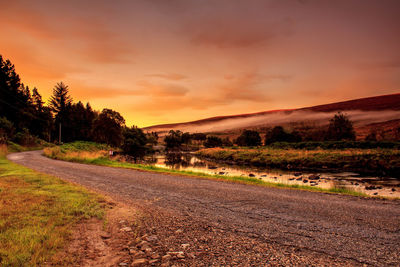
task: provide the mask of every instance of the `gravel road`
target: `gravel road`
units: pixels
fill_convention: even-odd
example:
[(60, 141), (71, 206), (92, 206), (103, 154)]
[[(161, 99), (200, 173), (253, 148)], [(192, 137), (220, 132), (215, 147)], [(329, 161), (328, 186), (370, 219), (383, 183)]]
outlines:
[(81, 164), (52, 160), (41, 155), (41, 151), (13, 153), (8, 156), (10, 160), (36, 170), (95, 189), (131, 203), (141, 203), (156, 221), (152, 226), (164, 229), (155, 229), (164, 245), (177, 250), (179, 245), (187, 242), (190, 246), (186, 262), (182, 259), (181, 265), (286, 265), (357, 265), (400, 266), (400, 200), (367, 199), (363, 198), (286, 189), (269, 188), (195, 178)]

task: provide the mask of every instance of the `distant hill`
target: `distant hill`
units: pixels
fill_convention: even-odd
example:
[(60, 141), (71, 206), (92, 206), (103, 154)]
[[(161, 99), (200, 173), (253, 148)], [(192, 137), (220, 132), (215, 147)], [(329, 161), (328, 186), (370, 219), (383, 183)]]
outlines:
[(342, 111), (348, 114), (350, 118), (354, 121), (356, 126), (363, 127), (364, 131), (366, 125), (380, 125), (386, 122), (400, 119), (400, 93), (396, 94), (377, 96), (351, 100), (296, 109), (278, 110), (265, 111), (255, 113), (213, 117), (189, 122), (157, 125), (143, 128), (146, 131), (154, 131), (162, 134), (167, 132), (172, 129), (193, 132), (218, 132), (231, 131), (235, 129), (252, 128), (257, 127), (279, 125), (303, 121), (310, 122), (316, 122), (329, 121), (329, 117), (335, 112)]

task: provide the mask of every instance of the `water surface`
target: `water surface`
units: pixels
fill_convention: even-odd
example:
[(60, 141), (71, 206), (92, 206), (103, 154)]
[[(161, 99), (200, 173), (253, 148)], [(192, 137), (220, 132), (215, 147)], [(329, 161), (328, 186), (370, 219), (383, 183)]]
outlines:
[(229, 165), (215, 162), (199, 158), (190, 153), (169, 153), (167, 154), (161, 154), (146, 158), (145, 163), (159, 167), (177, 170), (198, 172), (212, 175), (239, 176), (253, 177), (267, 182), (304, 185), (313, 186), (321, 188), (329, 189), (337, 187), (342, 187), (365, 193), (371, 195), (375, 195), (395, 197), (400, 197), (400, 179), (395, 177), (384, 177), (362, 176), (357, 173), (345, 172), (305, 172), (287, 171), (272, 169), (245, 166)]

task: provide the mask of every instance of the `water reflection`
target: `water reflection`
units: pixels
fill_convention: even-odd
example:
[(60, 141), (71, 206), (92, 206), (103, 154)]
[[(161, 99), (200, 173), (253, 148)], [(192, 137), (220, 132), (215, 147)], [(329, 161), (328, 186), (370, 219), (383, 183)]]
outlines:
[(289, 184), (308, 185), (328, 189), (336, 187), (347, 188), (373, 195), (400, 197), (400, 180), (395, 178), (366, 177), (362, 177), (355, 173), (346, 172), (338, 173), (322, 173), (300, 172), (290, 172), (263, 168), (249, 167), (244, 167), (233, 165), (222, 164), (198, 158), (192, 154), (188, 153), (173, 152), (162, 155), (155, 155), (145, 159), (145, 163), (165, 168), (198, 172), (214, 175), (241, 176), (251, 177), (269, 182), (273, 182)]

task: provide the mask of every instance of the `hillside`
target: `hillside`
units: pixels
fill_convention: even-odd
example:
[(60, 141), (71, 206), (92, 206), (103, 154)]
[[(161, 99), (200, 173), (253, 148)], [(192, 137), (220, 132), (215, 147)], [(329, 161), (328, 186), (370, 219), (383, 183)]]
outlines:
[(189, 122), (168, 124), (157, 125), (144, 128), (145, 131), (155, 131), (162, 135), (172, 129), (177, 130), (193, 132), (223, 132), (239, 130), (245, 128), (251, 128), (270, 127), (276, 125), (299, 124), (318, 125), (327, 123), (332, 115), (339, 111), (345, 112), (355, 124), (356, 128), (362, 128), (364, 133), (368, 128), (377, 126), (381, 127), (385, 126), (387, 121), (390, 126), (397, 127), (398, 123), (392, 123), (400, 118), (400, 93), (396, 94), (377, 96), (357, 99), (296, 109), (278, 110), (265, 111), (255, 113), (213, 117)]

